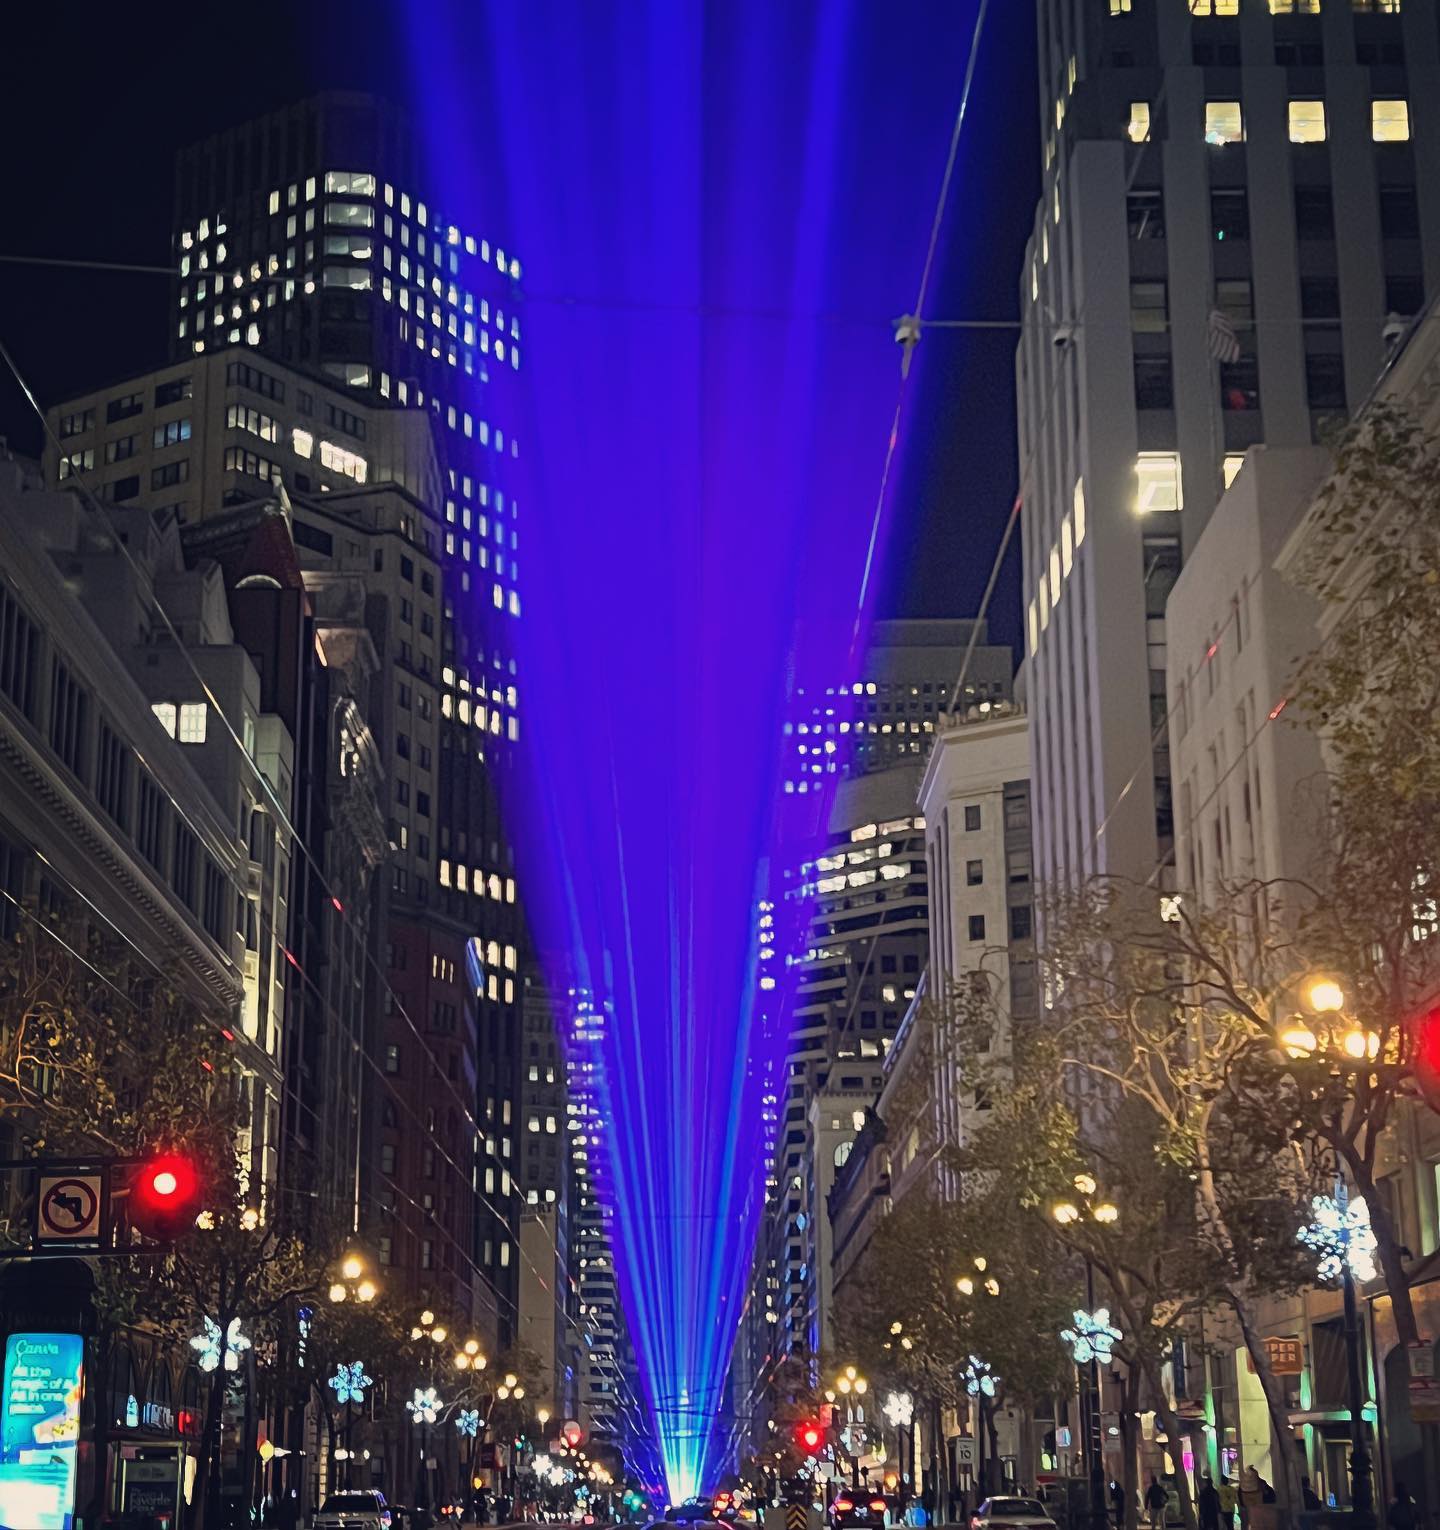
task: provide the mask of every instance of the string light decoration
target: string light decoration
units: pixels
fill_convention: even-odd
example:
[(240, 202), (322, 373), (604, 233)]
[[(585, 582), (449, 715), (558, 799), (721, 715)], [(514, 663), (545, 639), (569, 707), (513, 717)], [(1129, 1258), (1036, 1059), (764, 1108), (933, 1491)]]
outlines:
[(1113, 1357), (1113, 1346), (1123, 1338), (1122, 1331), (1111, 1324), (1108, 1307), (1100, 1307), (1092, 1313), (1077, 1308), (1072, 1315), (1073, 1327), (1061, 1331), (1060, 1337), (1071, 1349), (1076, 1365), (1084, 1365), (1097, 1361), (1102, 1364), (1109, 1364)]
[(1322, 1282), (1340, 1282), (1347, 1264), (1352, 1277), (1363, 1283), (1375, 1279), (1378, 1272), (1375, 1260), (1377, 1243), (1364, 1197), (1350, 1198), (1344, 1204), (1337, 1196), (1315, 1195), (1311, 1202), (1312, 1221), (1298, 1231), (1297, 1240), (1317, 1254), (1317, 1274)]
[(338, 1363), (335, 1375), (330, 1378), (327, 1383), (335, 1393), (338, 1404), (363, 1403), (365, 1390), (373, 1384), (373, 1380), (365, 1371), (363, 1361), (353, 1361), (348, 1363)]
[[(207, 1315), (202, 1318), (202, 1333), (189, 1339), (190, 1346), (197, 1351), (197, 1365), (202, 1372), (214, 1372), (220, 1365), (222, 1347), (220, 1327)], [(237, 1317), (229, 1322), (224, 1338), (224, 1368), (226, 1372), (238, 1372), (240, 1355), (252, 1347), (251, 1340), (241, 1332), (241, 1320)]]

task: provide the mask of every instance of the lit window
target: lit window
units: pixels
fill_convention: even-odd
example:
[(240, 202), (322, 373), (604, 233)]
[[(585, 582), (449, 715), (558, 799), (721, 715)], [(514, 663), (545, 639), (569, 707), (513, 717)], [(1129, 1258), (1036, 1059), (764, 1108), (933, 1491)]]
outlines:
[(1151, 110), (1150, 103), (1143, 101), (1131, 102), (1127, 134), (1132, 142), (1139, 143), (1148, 141), (1151, 130)]
[(1272, 14), (1318, 14), (1320, 10), (1320, 0), (1269, 0), (1269, 8)]
[(177, 710), (173, 703), (165, 702), (153, 703), (152, 709), (156, 717), (169, 736), (175, 738)]
[(1199, 16), (1222, 15), (1238, 15), (1239, 0), (1191, 0), (1190, 7), (1191, 13)]
[(1071, 515), (1067, 514), (1062, 521), (1060, 546), (1062, 565), (1062, 576), (1069, 577), (1073, 564), (1073, 532)]
[(206, 736), (207, 714), (207, 703), (182, 703), (179, 709), (178, 738), (183, 743), (204, 743)]
[(1077, 550), (1083, 542), (1086, 531), (1086, 507), (1083, 483), (1083, 479), (1077, 478), (1073, 492), (1074, 534), (1074, 543)]
[(1289, 138), (1292, 143), (1322, 142), (1326, 137), (1325, 107), (1323, 101), (1307, 100), (1291, 100), (1288, 107)]
[(1109, 14), (1112, 16), (1130, 12), (1132, 7), (1131, 0), (1109, 0)]
[(1051, 606), (1058, 606), (1061, 581), (1061, 573), (1060, 554), (1058, 545), (1054, 545), (1050, 550), (1048, 564)]
[(1036, 601), (1032, 599), (1028, 604), (1027, 618), (1029, 645), (1030, 650), (1033, 654), (1038, 646), (1038, 614)]
[(1141, 513), (1176, 511), (1182, 507), (1180, 464), (1179, 454), (1175, 452), (1143, 452), (1138, 454), (1136, 463), (1137, 495), (1136, 510)]
[(1240, 103), (1236, 101), (1211, 101), (1206, 103), (1205, 120), (1205, 141), (1212, 146), (1220, 146), (1240, 142), (1244, 140), (1243, 117)]
[(292, 441), (293, 449), (297, 455), (307, 459), (312, 456), (313, 448), (313, 438), (311, 433), (297, 427), (292, 431)]
[(1224, 485), (1227, 490), (1232, 486), (1244, 463), (1244, 453), (1227, 453), (1224, 458), (1222, 468)]
[(1375, 142), (1402, 141), (1410, 139), (1410, 128), (1408, 102), (1402, 99), (1380, 99), (1372, 102), (1372, 137)]

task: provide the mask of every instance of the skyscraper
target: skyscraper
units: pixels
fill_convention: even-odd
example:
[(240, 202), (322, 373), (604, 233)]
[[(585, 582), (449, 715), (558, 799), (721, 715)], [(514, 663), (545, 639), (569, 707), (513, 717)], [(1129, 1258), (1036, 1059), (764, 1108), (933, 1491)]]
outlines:
[(1396, 0), (1039, 0), (1039, 69), (1045, 180), (1020, 282), (1024, 322), (1017, 371), (1037, 879), (1042, 882), (1102, 871), (1145, 876), (1173, 855), (1171, 776), (1167, 740), (1165, 597), (1248, 446), (1307, 446), (1365, 398), (1389, 343), (1440, 282), (1440, 50), (1434, 4)]
[[(385, 584), (390, 730), (377, 730), (386, 761), (393, 860), (382, 919), (388, 964), (376, 1045), (381, 1066), (409, 1090), (442, 1139), (388, 1144), (399, 1171), (382, 1169), (385, 1123), (374, 1123), (369, 1231), (415, 1298), (454, 1305), (479, 1320), (481, 1282), (496, 1291), (500, 1346), (513, 1341), (517, 1304), (519, 1199), (514, 1180), (519, 1098), (521, 922), (511, 848), (500, 826), (497, 781), (521, 725), (512, 629), (519, 617), (517, 508), (506, 475), (521, 448), (506, 420), (521, 360), (517, 257), (478, 209), (441, 209), (403, 114), (367, 96), (328, 93), (241, 125), (185, 149), (177, 160), (173, 350), (178, 359), (238, 345), (291, 366), (355, 401), (293, 383), (294, 401), (315, 423), (280, 442), (267, 434), (266, 368), (256, 366), (254, 394), (226, 424), (226, 461), (246, 498), (281, 481), (300, 494), (324, 491), (323, 473), (367, 458), (367, 436), (387, 409), (427, 412), (433, 427), (439, 486), (432, 503), (358, 515), (387, 544), (391, 530), (409, 547), (373, 545), (371, 577)], [(468, 1168), (476, 1154), (466, 1112), (478, 1123), (480, 1167), (444, 1188), (441, 1159)], [(365, 603), (367, 570), (344, 569)], [(465, 1112), (440, 1099), (460, 1087)]]

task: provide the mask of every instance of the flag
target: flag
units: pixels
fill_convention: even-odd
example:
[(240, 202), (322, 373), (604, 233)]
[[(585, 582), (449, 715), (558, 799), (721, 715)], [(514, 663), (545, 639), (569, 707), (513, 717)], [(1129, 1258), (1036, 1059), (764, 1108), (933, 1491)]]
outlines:
[(1209, 314), (1207, 326), (1207, 346), (1210, 356), (1221, 363), (1234, 363), (1241, 356), (1241, 349), (1234, 325), (1230, 318), (1218, 308), (1213, 308)]

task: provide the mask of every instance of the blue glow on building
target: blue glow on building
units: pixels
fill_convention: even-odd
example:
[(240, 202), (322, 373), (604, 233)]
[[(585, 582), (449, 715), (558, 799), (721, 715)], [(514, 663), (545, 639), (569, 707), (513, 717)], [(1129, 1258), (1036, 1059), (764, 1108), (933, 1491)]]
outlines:
[(523, 252), (524, 407), (511, 481), (526, 534), (517, 643), (526, 721), (507, 801), (524, 902), (542, 950), (557, 953), (553, 992), (578, 982), (605, 1007), (595, 1094), (608, 1124), (598, 1182), (608, 1202), (621, 1290), (672, 1501), (710, 1486), (731, 1451), (723, 1394), (753, 1247), (783, 1048), (790, 931), (764, 924), (768, 865), (795, 862), (794, 845), (824, 820), (834, 774), (820, 771), (805, 794), (782, 789), (795, 754), (785, 732), (799, 694), (856, 674), (857, 612), (900, 367), (890, 321), (912, 305), (963, 69), (973, 7), (937, 26), (936, 6), (838, 0), (782, 6), (639, 0), (633, 5), (407, 6), (416, 102), (449, 206), (490, 209)]

